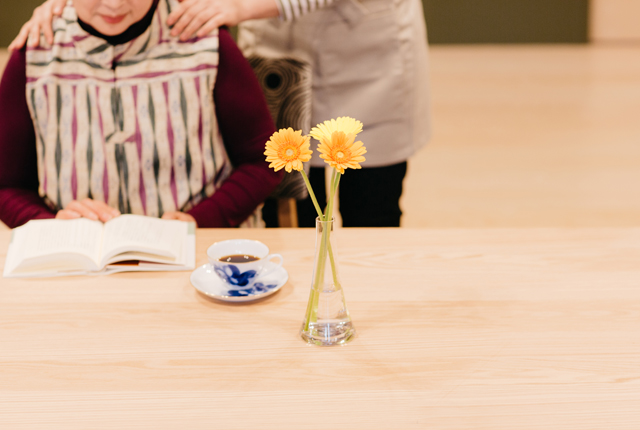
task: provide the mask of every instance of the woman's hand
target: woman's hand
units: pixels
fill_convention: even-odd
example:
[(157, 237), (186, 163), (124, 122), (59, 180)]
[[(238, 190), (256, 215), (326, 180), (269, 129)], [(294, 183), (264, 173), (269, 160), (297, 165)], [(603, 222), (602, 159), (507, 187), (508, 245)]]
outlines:
[(30, 46), (35, 47), (39, 46), (39, 37), (41, 30), (44, 34), (46, 39), (49, 44), (53, 44), (53, 37), (52, 22), (54, 16), (60, 16), (67, 0), (48, 0), (35, 9), (30, 20), (23, 25), (19, 33), (11, 43), (8, 49), (12, 51), (20, 49), (24, 46), (29, 36), (31, 37), (30, 42)]
[(181, 4), (176, 9), (172, 11), (167, 20), (167, 24), (173, 27), (171, 31), (172, 36), (180, 35), (180, 40), (188, 40), (197, 30), (197, 36), (202, 37), (206, 35), (216, 28), (223, 25), (234, 26), (241, 21), (242, 7), (242, 0), (180, 0)]
[(107, 222), (111, 219), (120, 215), (120, 211), (119, 210), (109, 207), (106, 203), (99, 201), (86, 198), (80, 201), (75, 200), (70, 203), (63, 209), (57, 212), (55, 219), (74, 219), (83, 217), (93, 220), (99, 220), (103, 222)]
[[(168, 16), (167, 25), (174, 26), (171, 32), (172, 36), (180, 35), (180, 39), (184, 41), (192, 37), (197, 30), (197, 37), (203, 37), (216, 28), (224, 25), (234, 26), (243, 20), (276, 17), (279, 13), (276, 0), (178, 0), (182, 3)], [(43, 32), (48, 43), (53, 44), (52, 20), (54, 16), (60, 16), (67, 0), (48, 0), (35, 9), (30, 20), (23, 25), (18, 35), (10, 44), (9, 50), (16, 50), (22, 48), (31, 35), (30, 46), (35, 47), (39, 45), (39, 33)]]
[(214, 29), (224, 25), (234, 26), (243, 21), (250, 19), (268, 18), (278, 16), (278, 9), (276, 0), (178, 0), (182, 3), (172, 11), (167, 20), (167, 24), (172, 27), (171, 36), (180, 36), (180, 40), (185, 41), (192, 37), (197, 30), (197, 37), (204, 37)]
[(177, 211), (170, 211), (164, 213), (161, 218), (163, 219), (170, 220), (177, 220), (196, 223), (197, 227), (197, 223), (194, 217), (189, 214), (183, 212)]

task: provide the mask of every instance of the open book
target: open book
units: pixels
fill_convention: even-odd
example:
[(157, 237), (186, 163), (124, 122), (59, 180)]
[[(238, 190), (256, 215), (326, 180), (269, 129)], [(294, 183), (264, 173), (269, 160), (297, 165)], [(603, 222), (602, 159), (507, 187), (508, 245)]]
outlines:
[(191, 270), (195, 269), (195, 224), (174, 220), (168, 220), (136, 215), (122, 215), (104, 223), (83, 218), (71, 220), (33, 220), (24, 225), (13, 230), (5, 264), (4, 277), (27, 277), (87, 274), (106, 274), (124, 271), (148, 271)]

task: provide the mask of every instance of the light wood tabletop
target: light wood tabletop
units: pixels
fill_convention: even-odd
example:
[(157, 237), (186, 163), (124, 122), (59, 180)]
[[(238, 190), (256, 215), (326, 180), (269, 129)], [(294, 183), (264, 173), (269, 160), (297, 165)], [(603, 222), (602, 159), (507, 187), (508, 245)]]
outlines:
[[(197, 264), (205, 264), (207, 246), (217, 240), (241, 237), (258, 239), (283, 256), (290, 280), (279, 292), (258, 302), (237, 304), (218, 302), (199, 294), (189, 282), (189, 272), (36, 279), (0, 279), (0, 429), (49, 429), (505, 429), (640, 429), (640, 228), (594, 229), (342, 229), (337, 232), (340, 268), (347, 301), (358, 335), (345, 347), (327, 348), (306, 345), (298, 336), (309, 292), (315, 236), (313, 229), (236, 230), (198, 230)], [(0, 265), (4, 262), (11, 232), (0, 230)]]

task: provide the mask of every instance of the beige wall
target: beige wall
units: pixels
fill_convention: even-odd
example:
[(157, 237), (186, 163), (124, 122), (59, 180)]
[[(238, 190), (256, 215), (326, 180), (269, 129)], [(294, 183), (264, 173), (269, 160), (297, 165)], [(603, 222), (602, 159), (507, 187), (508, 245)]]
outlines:
[(34, 8), (44, 2), (44, 0), (0, 0), (0, 47), (7, 47), (12, 39), (17, 35), (23, 23), (27, 21), (31, 16)]
[(640, 0), (591, 0), (590, 23), (590, 40), (594, 42), (640, 42)]

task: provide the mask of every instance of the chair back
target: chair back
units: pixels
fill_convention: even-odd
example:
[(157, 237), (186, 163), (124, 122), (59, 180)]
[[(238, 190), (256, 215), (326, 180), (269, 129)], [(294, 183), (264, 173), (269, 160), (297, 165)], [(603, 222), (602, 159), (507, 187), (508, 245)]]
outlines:
[[(291, 58), (268, 58), (252, 55), (247, 58), (257, 77), (263, 90), (270, 111), (277, 130), (290, 127), (296, 130), (302, 130), (303, 134), (308, 134), (311, 127), (311, 91), (312, 73), (310, 64), (299, 59)], [(297, 221), (296, 200), (302, 200), (308, 198), (308, 191), (300, 172), (285, 173), (284, 179), (265, 202), (264, 213), (276, 209), (278, 222), (279, 227), (297, 227)], [(305, 166), (307, 174), (310, 167)]]

